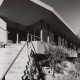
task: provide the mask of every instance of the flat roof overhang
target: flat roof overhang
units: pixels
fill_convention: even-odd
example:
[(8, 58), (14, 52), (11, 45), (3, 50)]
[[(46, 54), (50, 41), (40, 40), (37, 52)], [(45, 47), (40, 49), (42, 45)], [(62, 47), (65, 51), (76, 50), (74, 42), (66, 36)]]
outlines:
[[(50, 30), (53, 31), (55, 30), (60, 33), (64, 35), (70, 40), (74, 42), (79, 45), (80, 45), (80, 40), (76, 35), (74, 31), (67, 25), (69, 24), (65, 24), (67, 23), (58, 15), (54, 9), (52, 11), (52, 9), (45, 6), (43, 6), (35, 2), (33, 2), (33, 0), (4, 0), (4, 1), (0, 8), (0, 15), (1, 17), (5, 17), (6, 19), (16, 23), (19, 23), (23, 25), (29, 26), (41, 20), (43, 20), (50, 25)], [(45, 5), (44, 3), (43, 5)], [(35, 1), (37, 0), (34, 0)]]

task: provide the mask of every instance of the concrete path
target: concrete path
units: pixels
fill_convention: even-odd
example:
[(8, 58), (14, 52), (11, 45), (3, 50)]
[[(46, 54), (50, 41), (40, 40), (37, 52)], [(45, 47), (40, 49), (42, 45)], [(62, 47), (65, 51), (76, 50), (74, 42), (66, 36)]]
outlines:
[[(16, 45), (13, 45), (9, 47), (4, 48), (0, 48), (0, 80), (1, 80), (1, 78), (5, 72), (12, 62), (15, 57), (18, 53), (21, 48), (22, 48), (23, 44), (18, 44), (20, 45), (14, 44)], [(24, 75), (23, 71), (25, 70), (25, 68), (27, 61), (27, 44), (25, 47), (15, 62), (11, 68), (8, 72), (5, 78), (5, 80), (23, 80), (20, 78)]]

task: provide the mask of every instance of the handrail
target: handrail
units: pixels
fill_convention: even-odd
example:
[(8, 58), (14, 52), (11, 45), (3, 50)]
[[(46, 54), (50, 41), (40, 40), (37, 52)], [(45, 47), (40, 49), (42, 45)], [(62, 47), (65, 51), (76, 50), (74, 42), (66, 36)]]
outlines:
[(40, 37), (30, 34), (29, 35), (31, 36), (38, 39), (42, 39)]
[[(32, 42), (32, 40), (30, 41), (31, 43), (33, 48), (35, 53), (36, 53), (35, 47), (34, 46)], [(29, 33), (30, 36), (40, 39), (40, 37), (30, 34)]]
[(41, 38), (40, 37), (30, 34), (28, 35), (30, 35), (37, 38)]
[(26, 40), (26, 42), (20, 50), (19, 52), (13, 60), (11, 64), (5, 72), (0, 78), (0, 80), (2, 80), (8, 72), (9, 70), (12, 66), (20, 54), (28, 42)]

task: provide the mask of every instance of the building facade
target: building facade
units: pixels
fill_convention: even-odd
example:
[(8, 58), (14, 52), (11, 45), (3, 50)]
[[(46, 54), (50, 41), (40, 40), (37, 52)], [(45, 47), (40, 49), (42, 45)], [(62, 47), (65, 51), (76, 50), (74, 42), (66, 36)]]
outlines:
[[(2, 5), (1, 8), (0, 12), (0, 16), (1, 18), (0, 23), (4, 21), (5, 22), (1, 24), (2, 28), (3, 28), (2, 24), (5, 25), (5, 30), (0, 29), (2, 30), (1, 31), (3, 31), (3, 35), (5, 32), (5, 37), (0, 39), (4, 39), (3, 40), (4, 43), (6, 40), (6, 44), (8, 41), (12, 41), (14, 43), (21, 43), (21, 41), (27, 41), (25, 40), (34, 41), (42, 41), (46, 42), (51, 43), (58, 46), (64, 46), (64, 47), (73, 49), (78, 51), (78, 50), (80, 46), (80, 40), (76, 35), (75, 33), (59, 15), (52, 7), (47, 4), (46, 4), (42, 2), (39, 1), (41, 0), (26, 0), (28, 1), (20, 0), (18, 2), (18, 0), (14, 2), (15, 1), (11, 0), (11, 2), (9, 2), (5, 0)], [(0, 32), (1, 35), (2, 32)], [(15, 5), (17, 6), (14, 6)], [(8, 7), (5, 7), (6, 6)]]

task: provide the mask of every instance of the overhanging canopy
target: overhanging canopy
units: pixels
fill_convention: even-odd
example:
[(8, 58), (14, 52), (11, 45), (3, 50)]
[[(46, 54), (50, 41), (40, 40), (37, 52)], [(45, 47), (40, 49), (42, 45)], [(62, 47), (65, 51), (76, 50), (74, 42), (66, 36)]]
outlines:
[(16, 23), (19, 23), (24, 25), (29, 26), (32, 24), (41, 20), (43, 20), (47, 23), (50, 24), (50, 28), (53, 32), (54, 30), (54, 29), (58, 32), (63, 34), (64, 35), (70, 40), (74, 42), (79, 45), (80, 45), (80, 39), (78, 39), (78, 38), (65, 24), (52, 12), (34, 3), (29, 0), (4, 0), (4, 1), (1, 7), (0, 8), (0, 15), (1, 17), (5, 17), (7, 19)]

